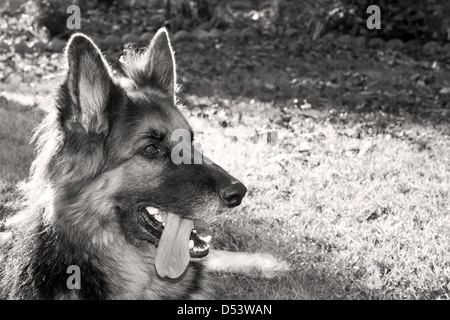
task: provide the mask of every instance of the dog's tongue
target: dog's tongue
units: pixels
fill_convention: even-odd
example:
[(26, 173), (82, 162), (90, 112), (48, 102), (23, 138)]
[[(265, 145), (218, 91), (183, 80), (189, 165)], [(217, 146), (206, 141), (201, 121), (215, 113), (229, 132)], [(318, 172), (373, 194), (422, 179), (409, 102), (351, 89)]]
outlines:
[(160, 277), (168, 277), (174, 279), (180, 277), (188, 266), (190, 260), (189, 245), (189, 239), (193, 226), (193, 221), (188, 219), (183, 219), (176, 215), (171, 213), (168, 213), (165, 226), (161, 237), (159, 243), (155, 259), (156, 271)]

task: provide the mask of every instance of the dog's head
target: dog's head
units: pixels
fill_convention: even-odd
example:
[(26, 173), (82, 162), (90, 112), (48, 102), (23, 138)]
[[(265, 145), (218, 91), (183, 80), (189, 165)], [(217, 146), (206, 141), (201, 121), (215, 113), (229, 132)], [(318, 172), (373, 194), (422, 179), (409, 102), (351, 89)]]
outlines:
[(163, 277), (176, 278), (183, 274), (191, 258), (201, 258), (207, 255), (211, 238), (202, 219), (213, 213), (221, 206), (234, 207), (240, 204), (247, 191), (244, 185), (208, 159), (193, 147), (193, 131), (176, 105), (176, 82), (175, 61), (169, 38), (165, 29), (160, 29), (147, 48), (142, 53), (128, 53), (122, 61), (124, 76), (118, 77), (113, 76), (98, 47), (87, 37), (78, 33), (71, 38), (66, 49), (68, 68), (67, 76), (58, 91), (55, 142), (58, 146), (47, 162), (47, 177), (51, 182), (57, 195), (54, 218), (65, 228), (76, 228), (80, 235), (95, 244), (106, 245), (118, 234), (110, 230), (120, 231), (128, 243), (143, 250), (157, 246), (155, 264), (159, 275)]

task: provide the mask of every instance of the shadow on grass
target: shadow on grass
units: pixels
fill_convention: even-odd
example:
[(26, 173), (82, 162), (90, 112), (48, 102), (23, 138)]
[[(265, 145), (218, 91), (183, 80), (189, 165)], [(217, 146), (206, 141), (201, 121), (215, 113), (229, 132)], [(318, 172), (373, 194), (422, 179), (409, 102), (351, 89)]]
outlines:
[[(269, 48), (266, 42), (255, 42), (250, 44), (224, 43), (222, 49), (218, 50), (213, 45), (190, 43), (179, 48), (177, 52), (177, 60), (183, 94), (239, 100), (243, 97), (271, 103), (278, 109), (286, 107), (300, 107), (305, 99), (316, 110), (335, 110), (338, 114), (349, 113), (362, 120), (369, 114), (378, 113), (388, 115), (374, 125), (381, 129), (402, 119), (407, 122), (425, 125), (446, 124), (450, 123), (450, 104), (447, 96), (438, 94), (441, 88), (448, 86), (444, 68), (437, 70), (431, 68), (431, 63), (426, 61), (415, 61), (408, 57), (396, 53), (382, 54), (375, 50), (358, 52), (338, 50), (338, 54), (328, 55), (319, 46), (310, 52), (290, 53), (277, 47), (276, 41)], [(197, 45), (201, 45), (203, 50), (198, 50)], [(299, 102), (293, 104), (294, 99)]]
[(34, 156), (29, 144), (32, 135), (32, 131), (39, 121), (30, 104), (22, 103), (15, 99), (10, 99), (0, 96), (0, 221), (17, 212), (23, 207), (23, 195), (17, 186), (17, 184), (27, 178), (29, 174), (29, 169)]
[(40, 120), (40, 118), (32, 109), (32, 105), (25, 105), (15, 100), (9, 100), (4, 97), (0, 97), (0, 187), (17, 183), (27, 177), (29, 173), (29, 169), (34, 156), (34, 154), (30, 146), (30, 142), (33, 130)]
[(294, 270), (284, 276), (271, 279), (261, 278), (253, 278), (241, 275), (218, 274), (219, 278), (216, 284), (219, 298), (227, 300), (241, 299), (248, 300), (313, 300), (336, 299), (345, 299), (346, 295), (344, 284), (340, 284), (334, 279), (315, 270), (302, 271), (300, 270)]
[[(24, 205), (24, 197), (23, 192), (19, 190), (16, 186), (11, 185), (0, 189), (0, 222), (5, 219), (13, 215), (22, 209)], [(0, 233), (2, 230), (1, 223), (0, 225)]]
[(363, 294), (350, 291), (352, 286), (343, 282), (330, 272), (332, 263), (323, 253), (312, 250), (311, 252), (302, 252), (300, 248), (304, 247), (293, 241), (280, 245), (275, 244), (273, 237), (283, 238), (283, 231), (277, 227), (273, 228), (272, 237), (261, 233), (258, 227), (248, 224), (236, 226), (232, 221), (226, 220), (216, 231), (216, 248), (223, 250), (257, 252), (265, 252), (273, 254), (286, 261), (291, 265), (291, 271), (272, 278), (255, 277), (239, 274), (218, 273), (215, 283), (220, 299), (277, 300), (349, 299), (349, 297), (368, 298)]
[[(251, 224), (235, 225), (230, 221), (226, 221), (216, 237), (218, 249), (245, 251), (251, 252), (260, 251), (268, 252), (277, 255), (291, 263), (291, 271), (279, 277), (271, 279), (250, 277), (242, 274), (229, 274), (221, 273), (217, 274), (216, 286), (220, 299), (238, 299), (253, 300), (258, 299), (305, 300), (361, 300), (397, 299), (398, 295), (393, 288), (389, 289), (387, 284), (383, 284), (380, 288), (370, 288), (372, 284), (369, 274), (364, 267), (354, 268), (342, 265), (342, 261), (338, 262), (339, 249), (323, 248), (325, 243), (318, 247), (314, 244), (309, 247), (305, 246), (308, 242), (300, 237), (282, 245), (274, 245), (274, 241), (270, 237), (260, 234), (260, 227), (252, 228)], [(400, 295), (403, 297), (419, 299), (448, 299), (448, 288), (444, 286), (427, 290), (414, 286), (410, 288), (410, 295)], [(281, 238), (283, 237), (282, 230), (277, 228), (271, 235)], [(401, 284), (398, 284), (398, 291), (404, 290)]]

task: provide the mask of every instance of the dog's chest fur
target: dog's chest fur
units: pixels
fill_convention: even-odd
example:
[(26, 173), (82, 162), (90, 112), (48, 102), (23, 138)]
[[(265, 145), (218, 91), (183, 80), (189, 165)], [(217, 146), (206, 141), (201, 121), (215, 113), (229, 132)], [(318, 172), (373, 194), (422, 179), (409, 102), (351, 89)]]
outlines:
[[(24, 212), (4, 235), (8, 235), (8, 239), (3, 239), (1, 244), (0, 295), (0, 299), (194, 299), (211, 297), (211, 291), (206, 294), (208, 278), (204, 275), (201, 264), (191, 264), (182, 278), (175, 280), (168, 280), (162, 279), (157, 276), (153, 262), (155, 250), (138, 250), (134, 245), (127, 243), (123, 237), (117, 237), (105, 247), (89, 248), (76, 246), (65, 240), (64, 236), (48, 226), (45, 227), (41, 219), (30, 219)], [(69, 289), (66, 282), (72, 273), (67, 273), (67, 268), (72, 265), (79, 266), (81, 273), (81, 289)]]

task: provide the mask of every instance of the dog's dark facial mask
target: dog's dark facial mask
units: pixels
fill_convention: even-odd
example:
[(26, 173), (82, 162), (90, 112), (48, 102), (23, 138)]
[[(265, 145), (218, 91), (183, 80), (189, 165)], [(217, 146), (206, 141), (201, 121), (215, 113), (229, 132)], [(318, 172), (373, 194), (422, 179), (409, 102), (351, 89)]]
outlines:
[[(155, 235), (157, 248), (155, 263), (156, 270), (159, 276), (175, 279), (181, 276), (186, 269), (191, 259), (200, 256), (197, 250), (199, 243), (205, 245), (204, 241), (199, 241), (194, 228), (193, 218), (195, 213), (188, 209), (194, 203), (202, 201), (197, 195), (189, 195), (185, 189), (189, 189), (196, 174), (192, 170), (181, 167), (174, 168), (172, 163), (166, 163), (162, 180), (164, 180), (159, 189), (162, 194), (152, 193), (150, 201), (154, 207), (148, 207), (144, 209), (148, 215), (146, 220), (151, 222), (146, 224), (148, 232)], [(162, 28), (155, 36), (146, 50), (141, 55), (131, 52), (121, 61), (124, 71), (137, 87), (142, 91), (149, 91), (161, 97), (159, 104), (162, 108), (152, 114), (152, 119), (148, 119), (148, 123), (154, 122), (152, 129), (159, 132), (161, 136), (165, 136), (166, 147), (170, 142), (170, 135), (173, 130), (182, 129), (191, 131), (190, 127), (175, 107), (176, 101), (175, 95), (176, 81), (175, 60), (167, 32)], [(158, 216), (163, 220), (156, 224), (153, 218)], [(183, 207), (181, 211), (170, 206), (177, 203), (177, 207)], [(208, 191), (198, 187), (198, 193), (204, 193)], [(162, 116), (166, 117), (157, 121), (156, 117)], [(155, 207), (164, 209), (162, 214)], [(205, 256), (208, 252), (208, 248), (202, 252)], [(178, 189), (173, 186), (174, 182), (179, 185)], [(139, 104), (139, 99), (135, 99), (135, 104)], [(173, 185), (166, 187), (165, 183)], [(165, 173), (172, 172), (172, 176)], [(183, 194), (185, 199), (180, 199)], [(174, 199), (173, 194), (178, 195)], [(185, 204), (180, 206), (180, 202)], [(132, 92), (129, 96), (133, 96)]]

